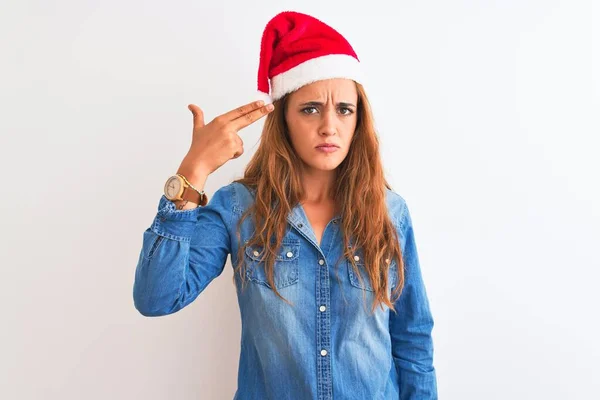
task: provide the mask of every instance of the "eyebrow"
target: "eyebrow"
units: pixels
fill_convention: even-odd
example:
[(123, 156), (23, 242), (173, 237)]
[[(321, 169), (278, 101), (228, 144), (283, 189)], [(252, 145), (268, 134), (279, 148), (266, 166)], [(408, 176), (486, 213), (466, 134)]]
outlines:
[[(322, 106), (325, 104), (324, 103), (316, 101), (311, 101), (307, 102), (300, 104), (300, 106)], [(356, 108), (356, 106), (354, 104), (346, 102), (339, 102), (338, 101), (337, 106), (348, 107), (352, 107)]]

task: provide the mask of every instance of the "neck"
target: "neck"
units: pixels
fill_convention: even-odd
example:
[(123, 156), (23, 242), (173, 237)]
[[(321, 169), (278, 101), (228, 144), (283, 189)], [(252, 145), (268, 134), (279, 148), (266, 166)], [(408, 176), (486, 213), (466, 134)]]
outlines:
[(332, 193), (336, 177), (336, 171), (334, 170), (330, 171), (314, 170), (312, 171), (304, 171), (302, 177), (303, 186), (305, 193), (305, 197), (303, 202), (311, 204), (320, 204), (330, 202), (334, 199)]

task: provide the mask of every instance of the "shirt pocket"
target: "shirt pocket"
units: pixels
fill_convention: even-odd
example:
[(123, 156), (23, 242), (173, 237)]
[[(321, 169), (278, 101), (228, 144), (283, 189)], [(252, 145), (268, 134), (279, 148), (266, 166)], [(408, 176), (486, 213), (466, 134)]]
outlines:
[[(288, 238), (283, 240), (280, 248), (276, 254), (274, 265), (274, 280), (275, 286), (278, 290), (297, 283), (298, 281), (300, 243), (299, 239)], [(247, 246), (245, 250), (246, 268), (246, 277), (252, 282), (272, 289), (267, 279), (265, 268), (265, 261), (261, 261), (263, 247), (255, 245), (253, 246)]]
[[(355, 262), (361, 274), (362, 282), (361, 282), (352, 265), (351, 261), (346, 260), (349, 280), (352, 286), (356, 288), (374, 292), (374, 290), (368, 275), (364, 261), (363, 255), (359, 252), (355, 254)], [(397, 280), (397, 264), (395, 260), (393, 260), (390, 265), (388, 271), (388, 283), (389, 281), (388, 292), (390, 292), (396, 286)]]

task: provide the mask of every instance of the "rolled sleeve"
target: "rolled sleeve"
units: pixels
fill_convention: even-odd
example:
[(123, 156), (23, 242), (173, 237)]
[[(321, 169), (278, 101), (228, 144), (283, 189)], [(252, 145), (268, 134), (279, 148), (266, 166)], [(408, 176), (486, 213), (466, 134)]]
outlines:
[(163, 195), (159, 202), (158, 210), (150, 227), (144, 231), (143, 242), (136, 269), (133, 290), (134, 305), (139, 312), (146, 316), (158, 316), (171, 314), (187, 306), (217, 277), (223, 272), (227, 258), (231, 251), (230, 226), (232, 222), (234, 204), (231, 184), (217, 190), (206, 206), (187, 210), (177, 210), (174, 204)]
[(174, 203), (166, 198), (167, 197), (163, 194), (159, 201), (158, 210), (151, 227), (152, 231), (157, 234), (168, 238), (180, 241), (190, 241), (196, 227), (200, 214), (202, 211), (202, 207), (197, 207), (192, 209), (182, 210), (177, 210)]

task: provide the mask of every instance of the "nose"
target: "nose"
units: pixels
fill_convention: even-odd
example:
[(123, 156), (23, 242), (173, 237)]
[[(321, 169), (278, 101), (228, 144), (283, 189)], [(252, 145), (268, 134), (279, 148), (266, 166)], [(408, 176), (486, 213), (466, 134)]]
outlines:
[(337, 118), (335, 109), (333, 107), (329, 107), (323, 111), (320, 129), (320, 134), (328, 136), (335, 135), (336, 133), (336, 118)]

